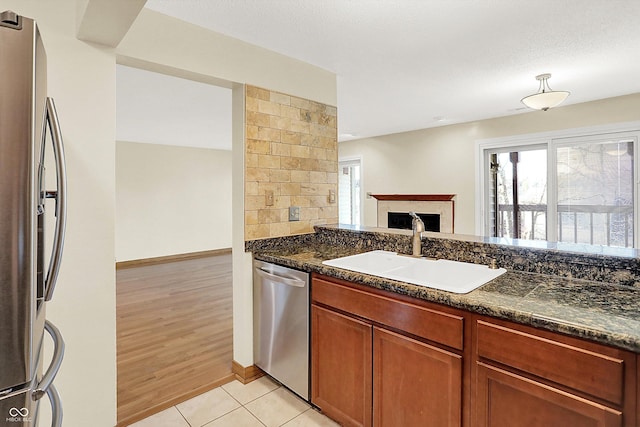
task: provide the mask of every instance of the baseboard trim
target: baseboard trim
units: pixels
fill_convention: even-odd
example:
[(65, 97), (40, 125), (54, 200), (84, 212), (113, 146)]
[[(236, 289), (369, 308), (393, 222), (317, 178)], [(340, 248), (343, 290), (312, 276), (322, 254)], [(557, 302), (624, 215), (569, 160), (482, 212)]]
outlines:
[(186, 401), (201, 394), (233, 381), (236, 377), (232, 372), (230, 374), (209, 384), (195, 388), (188, 393), (146, 409), (143, 411), (118, 422), (115, 427), (125, 427), (178, 404)]
[(147, 266), (172, 262), (185, 260), (202, 258), (212, 256), (229, 254), (233, 253), (231, 248), (222, 248), (224, 249), (219, 249), (173, 255), (150, 258), (117, 262), (116, 263), (116, 270), (143, 266)]
[(249, 366), (245, 367), (241, 365), (234, 360), (232, 363), (232, 371), (235, 375), (236, 379), (244, 384), (249, 383), (265, 375), (265, 374), (261, 369), (254, 365)]

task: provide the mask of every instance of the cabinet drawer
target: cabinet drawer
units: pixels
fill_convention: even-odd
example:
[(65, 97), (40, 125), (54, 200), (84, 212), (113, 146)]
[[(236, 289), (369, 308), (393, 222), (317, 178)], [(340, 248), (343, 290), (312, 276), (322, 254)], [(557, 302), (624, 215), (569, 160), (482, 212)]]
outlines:
[(622, 404), (624, 395), (624, 360), (573, 345), (555, 341), (484, 321), (477, 320), (477, 353), (479, 357), (489, 359), (517, 369), (608, 401), (617, 404)]
[(463, 335), (464, 317), (427, 308), (345, 286), (319, 278), (313, 278), (312, 285), (312, 301), (327, 305), (337, 309), (414, 335), (435, 342), (463, 351)]

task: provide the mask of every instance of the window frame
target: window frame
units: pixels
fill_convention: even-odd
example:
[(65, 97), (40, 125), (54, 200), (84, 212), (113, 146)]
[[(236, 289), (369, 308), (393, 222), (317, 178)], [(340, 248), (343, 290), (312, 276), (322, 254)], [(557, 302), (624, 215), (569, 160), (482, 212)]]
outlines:
[[(359, 165), (360, 169), (360, 185), (359, 210), (359, 225), (363, 225), (364, 215), (364, 164), (362, 156), (347, 156), (338, 158), (338, 174), (340, 173), (340, 170), (343, 165)], [(337, 181), (338, 188), (339, 192), (339, 181), (340, 177), (338, 176)], [(338, 199), (338, 219), (339, 217), (339, 197)], [(340, 196), (338, 193), (338, 197)]]
[[(547, 151), (547, 165), (549, 164), (549, 147), (544, 143), (537, 143), (534, 141), (530, 141), (532, 143), (516, 145), (507, 145), (495, 148), (487, 148), (484, 152), (484, 165), (488, 165), (490, 155), (495, 153), (500, 154), (517, 151), (518, 152), (538, 150), (542, 150), (543, 149)], [(485, 194), (489, 193), (491, 182), (491, 173), (490, 169), (486, 169), (484, 178), (485, 180)], [(490, 235), (490, 223), (486, 217), (483, 227), (483, 235)], [(491, 212), (491, 201), (488, 196), (484, 201), (484, 208), (486, 212)], [(549, 167), (547, 166), (547, 183), (550, 183), (550, 176)], [(550, 225), (547, 223), (547, 228), (546, 233), (548, 238)], [(549, 191), (547, 191), (547, 206), (549, 206), (548, 199), (549, 201)], [(547, 222), (550, 215), (548, 207), (547, 215)]]
[(634, 187), (633, 191), (634, 201), (634, 224), (633, 247), (640, 248), (640, 223), (639, 194), (640, 182), (639, 167), (640, 153), (640, 121), (636, 121), (609, 125), (574, 128), (556, 131), (526, 134), (479, 140), (475, 140), (475, 167), (476, 171), (475, 188), (475, 233), (480, 236), (487, 236), (488, 226), (488, 217), (491, 211), (489, 198), (490, 170), (486, 166), (488, 162), (488, 156), (494, 151), (512, 151), (540, 148), (547, 148), (547, 186), (555, 191), (547, 191), (547, 241), (557, 242), (558, 229), (557, 216), (557, 162), (556, 155), (557, 147), (566, 146), (569, 141), (590, 138), (594, 139), (609, 134), (617, 134), (635, 138), (634, 153)]

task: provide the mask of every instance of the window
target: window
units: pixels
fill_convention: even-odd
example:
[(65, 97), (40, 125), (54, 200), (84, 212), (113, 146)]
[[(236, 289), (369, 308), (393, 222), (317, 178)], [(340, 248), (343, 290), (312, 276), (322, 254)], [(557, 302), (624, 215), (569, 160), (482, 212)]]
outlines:
[(493, 204), (491, 211), (494, 216), (489, 223), (491, 230), (490, 235), (494, 236), (527, 239), (532, 240), (541, 239), (546, 240), (547, 186), (547, 175), (546, 164), (547, 152), (546, 148), (533, 148), (519, 149), (511, 148), (507, 151), (499, 151), (491, 152), (490, 158), (492, 179), (491, 200)]
[(478, 144), (480, 179), (479, 197), (482, 202), (481, 216), (482, 234), (490, 236), (622, 247), (638, 247), (637, 216), (637, 147), (640, 131), (635, 130), (618, 132), (594, 133), (546, 135), (542, 138), (482, 142)]
[(338, 202), (339, 216), (339, 222), (345, 224), (360, 225), (361, 211), (361, 163), (360, 159), (339, 160), (338, 177), (338, 187), (339, 198)]
[(610, 246), (633, 247), (634, 228), (634, 147), (638, 139), (613, 135), (609, 135), (589, 141), (581, 138), (573, 140), (557, 140), (555, 149), (557, 184), (557, 195), (558, 241), (596, 244)]

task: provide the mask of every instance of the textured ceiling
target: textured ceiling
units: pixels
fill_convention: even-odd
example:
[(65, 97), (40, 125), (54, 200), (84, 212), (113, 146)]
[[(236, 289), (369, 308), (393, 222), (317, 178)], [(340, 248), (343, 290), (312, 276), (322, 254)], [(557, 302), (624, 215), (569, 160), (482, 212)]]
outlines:
[(640, 1), (633, 0), (291, 0), (148, 0), (146, 7), (324, 68), (337, 74), (339, 127), (340, 139), (371, 136), (489, 118), (525, 112), (519, 99), (538, 90), (535, 75), (547, 72), (553, 75), (549, 82), (552, 88), (572, 92), (565, 105), (626, 94), (640, 92)]

